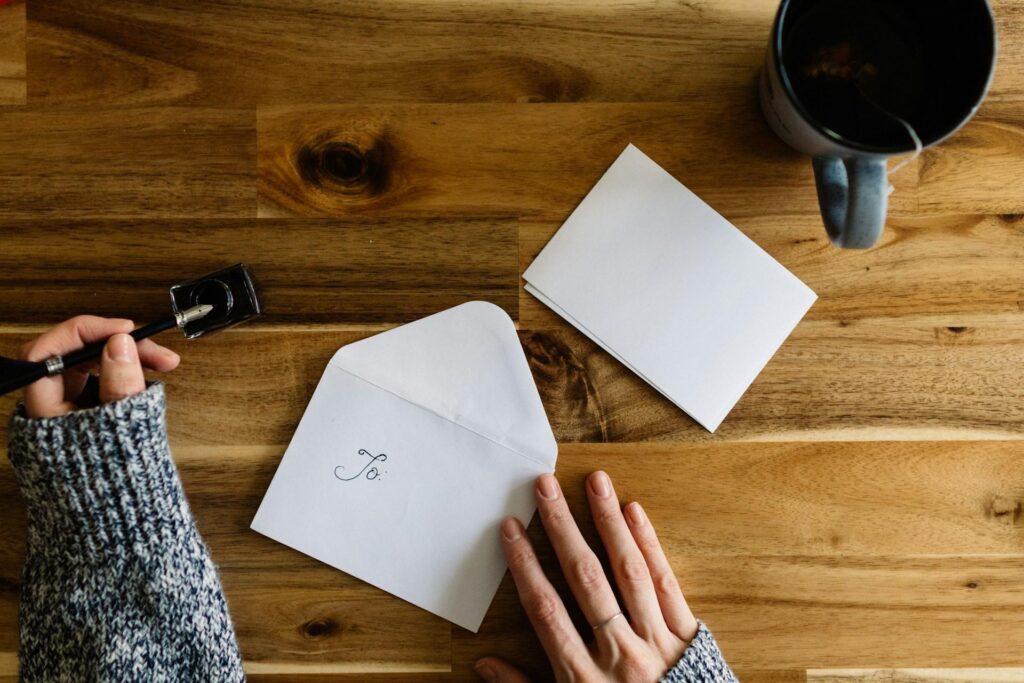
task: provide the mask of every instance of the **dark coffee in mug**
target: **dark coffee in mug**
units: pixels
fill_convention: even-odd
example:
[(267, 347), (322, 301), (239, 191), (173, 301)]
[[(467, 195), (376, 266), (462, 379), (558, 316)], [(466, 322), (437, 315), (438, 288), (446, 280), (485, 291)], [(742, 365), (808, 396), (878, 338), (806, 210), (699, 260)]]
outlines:
[(994, 21), (986, 0), (785, 0), (779, 9), (761, 83), (762, 104), (771, 127), (791, 146), (813, 156), (823, 217), (830, 235), (839, 246), (866, 247), (876, 242), (884, 223), (886, 194), (885, 157), (937, 144), (965, 123), (979, 106), (990, 81), (996, 51)]
[(782, 35), (782, 61), (796, 97), (810, 116), (844, 139), (863, 146), (897, 152), (915, 148), (899, 118), (908, 122), (925, 145), (938, 141), (968, 116), (984, 91), (992, 58), (991, 23), (983, 7), (963, 0), (923, 0), (896, 2), (889, 0), (822, 0), (794, 4)]

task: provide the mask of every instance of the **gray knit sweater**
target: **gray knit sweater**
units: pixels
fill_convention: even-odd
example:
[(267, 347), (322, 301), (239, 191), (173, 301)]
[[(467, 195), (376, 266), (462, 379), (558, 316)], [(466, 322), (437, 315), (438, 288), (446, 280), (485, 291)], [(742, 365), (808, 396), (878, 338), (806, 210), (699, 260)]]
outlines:
[[(21, 601), (21, 679), (26, 682), (136, 681), (157, 682), (243, 682), (242, 661), (216, 569), (197, 530), (167, 445), (163, 386), (157, 382), (135, 397), (55, 418), (27, 420), (20, 407), (11, 420), (9, 453), (27, 509), (28, 542)], [(704, 624), (680, 661), (662, 679), (669, 683), (704, 683), (736, 681)]]

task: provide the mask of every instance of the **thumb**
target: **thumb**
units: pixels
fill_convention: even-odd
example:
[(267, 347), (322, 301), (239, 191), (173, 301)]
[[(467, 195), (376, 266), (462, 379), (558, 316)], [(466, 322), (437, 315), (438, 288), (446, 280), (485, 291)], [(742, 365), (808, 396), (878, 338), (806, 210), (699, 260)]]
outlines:
[(116, 401), (139, 393), (145, 389), (145, 380), (135, 340), (129, 334), (116, 334), (107, 341), (101, 361), (100, 374), (100, 402), (105, 403)]
[(487, 657), (477, 660), (474, 669), (480, 678), (488, 683), (530, 683), (526, 675), (516, 668), (494, 657)]

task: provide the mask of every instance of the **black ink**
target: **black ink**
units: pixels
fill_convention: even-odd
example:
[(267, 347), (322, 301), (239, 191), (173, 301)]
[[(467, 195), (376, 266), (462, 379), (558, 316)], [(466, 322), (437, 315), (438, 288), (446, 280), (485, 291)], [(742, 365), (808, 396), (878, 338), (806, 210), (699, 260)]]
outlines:
[(358, 453), (371, 459), (358, 473), (351, 477), (344, 477), (339, 474), (339, 470), (345, 470), (344, 466), (339, 466), (335, 467), (334, 472), (335, 477), (342, 481), (352, 481), (361, 477), (365, 473), (366, 480), (377, 480), (381, 475), (380, 470), (374, 465), (378, 463), (383, 463), (388, 459), (386, 454), (373, 455), (365, 449), (359, 449)]

